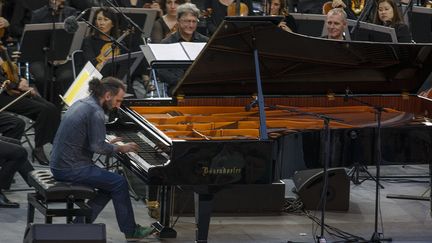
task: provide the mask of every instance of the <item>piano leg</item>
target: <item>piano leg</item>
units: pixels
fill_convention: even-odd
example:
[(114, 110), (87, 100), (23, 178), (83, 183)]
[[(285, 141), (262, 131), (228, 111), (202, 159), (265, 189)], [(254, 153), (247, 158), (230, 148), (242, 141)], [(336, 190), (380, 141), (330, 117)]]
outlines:
[(152, 224), (152, 225), (159, 233), (159, 238), (176, 238), (177, 234), (177, 233), (174, 229), (170, 227), (171, 208), (172, 190), (172, 186), (160, 186), (160, 219), (159, 221)]
[(205, 243), (207, 242), (210, 220), (211, 214), (213, 206), (213, 194), (206, 194), (194, 192), (195, 210), (195, 219), (197, 227), (196, 230), (196, 241), (194, 242), (201, 243)]

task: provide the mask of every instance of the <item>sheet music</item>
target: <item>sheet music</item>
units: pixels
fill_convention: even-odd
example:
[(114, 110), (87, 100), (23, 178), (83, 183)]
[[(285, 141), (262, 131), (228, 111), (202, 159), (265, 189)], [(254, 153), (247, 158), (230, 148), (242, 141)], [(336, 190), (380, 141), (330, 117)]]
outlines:
[(192, 61), (196, 59), (196, 58), (202, 50), (206, 44), (206, 42), (181, 42), (181, 44), (183, 47), (185, 51)]
[(70, 107), (74, 102), (80, 99), (87, 97), (89, 94), (88, 88), (89, 86), (89, 81), (94, 78), (96, 78), (100, 79), (103, 77), (100, 73), (94, 66), (91, 62), (87, 62), (87, 63), (77, 77), (69, 88), (66, 92), (64, 96), (61, 96), (61, 97), (66, 105)]
[(148, 44), (156, 60), (161, 61), (168, 61), (179, 60), (181, 61), (186, 60), (190, 60), (183, 49), (183, 48), (180, 43), (173, 43), (169, 44)]

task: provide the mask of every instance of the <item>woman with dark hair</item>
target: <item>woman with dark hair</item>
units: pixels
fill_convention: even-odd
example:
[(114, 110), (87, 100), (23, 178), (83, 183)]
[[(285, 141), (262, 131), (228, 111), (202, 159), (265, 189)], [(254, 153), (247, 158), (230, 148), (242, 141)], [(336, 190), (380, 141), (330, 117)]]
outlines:
[(404, 22), (398, 9), (395, 2), (392, 0), (378, 0), (377, 5), (377, 9), (375, 13), (374, 19), (374, 23), (380, 25), (391, 27), (395, 29), (396, 35), (399, 42), (410, 43), (412, 39), (410, 31), (408, 27)]
[[(95, 12), (94, 18), (92, 22), (94, 26), (98, 27), (98, 30), (92, 29), (89, 36), (84, 39), (83, 42), (82, 48), (85, 61), (91, 61), (96, 67), (100, 68), (106, 60), (112, 56), (112, 53), (105, 53), (110, 50), (112, 46), (112, 41), (105, 35), (108, 35), (116, 39), (119, 37), (119, 27), (117, 17), (115, 13), (109, 8), (102, 7)], [(120, 49), (115, 49), (114, 52), (116, 54), (120, 54)]]
[(183, 0), (161, 0), (161, 8), (165, 14), (155, 22), (152, 30), (151, 37), (151, 43), (160, 43), (162, 39), (166, 38), (170, 34), (177, 30), (177, 20), (176, 16), (177, 12), (177, 7), (186, 2)]
[(270, 15), (277, 16), (275, 15), (280, 15), (285, 16), (283, 21), (280, 22), (278, 26), (282, 29), (289, 32), (296, 32), (297, 30), (297, 26), (294, 18), (290, 15), (289, 15), (285, 0), (271, 0), (270, 5)]

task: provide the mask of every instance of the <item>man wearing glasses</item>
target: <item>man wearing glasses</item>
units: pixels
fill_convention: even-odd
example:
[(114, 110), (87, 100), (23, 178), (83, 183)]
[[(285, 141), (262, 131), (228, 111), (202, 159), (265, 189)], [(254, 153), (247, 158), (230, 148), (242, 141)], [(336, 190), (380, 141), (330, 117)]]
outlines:
[[(178, 28), (176, 32), (173, 33), (161, 41), (161, 43), (165, 44), (181, 42), (207, 42), (209, 38), (201, 34), (196, 31), (197, 27), (200, 10), (193, 4), (187, 3), (180, 5), (177, 9), (177, 24)], [(172, 88), (176, 85), (178, 81), (184, 74), (184, 69), (162, 69), (158, 71), (159, 77), (162, 82), (166, 83), (169, 93)]]

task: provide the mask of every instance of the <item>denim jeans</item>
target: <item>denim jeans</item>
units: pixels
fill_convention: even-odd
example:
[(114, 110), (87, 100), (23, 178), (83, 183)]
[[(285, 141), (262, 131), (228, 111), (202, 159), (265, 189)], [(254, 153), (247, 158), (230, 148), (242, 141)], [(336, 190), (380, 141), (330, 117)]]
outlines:
[[(95, 165), (89, 165), (91, 166), (65, 170), (60, 170), (51, 168), (53, 175), (56, 180), (70, 182), (77, 184), (80, 184), (92, 187), (98, 189), (96, 197), (88, 201), (88, 205), (92, 208), (92, 213), (91, 222), (93, 222), (109, 201), (112, 199), (118, 224), (121, 231), (126, 234), (130, 234), (134, 232), (136, 225), (128, 188), (128, 184), (125, 178), (118, 174), (106, 170)], [(83, 222), (82, 218), (77, 220)]]

